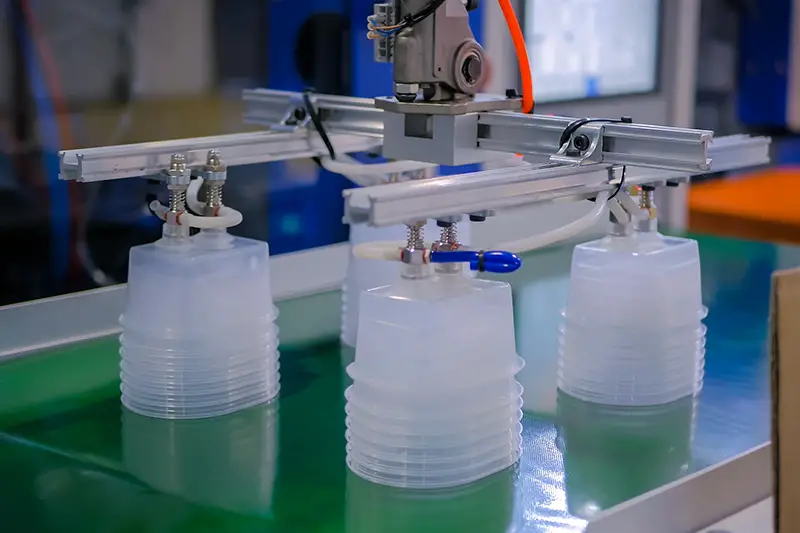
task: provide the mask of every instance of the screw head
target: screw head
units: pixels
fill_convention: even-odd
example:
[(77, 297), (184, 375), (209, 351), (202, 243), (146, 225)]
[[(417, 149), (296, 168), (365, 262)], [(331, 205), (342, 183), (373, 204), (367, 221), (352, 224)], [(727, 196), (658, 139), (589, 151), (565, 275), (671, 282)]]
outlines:
[(581, 134), (577, 136), (573, 139), (573, 146), (578, 150), (582, 152), (590, 148), (591, 143), (589, 139), (586, 135)]

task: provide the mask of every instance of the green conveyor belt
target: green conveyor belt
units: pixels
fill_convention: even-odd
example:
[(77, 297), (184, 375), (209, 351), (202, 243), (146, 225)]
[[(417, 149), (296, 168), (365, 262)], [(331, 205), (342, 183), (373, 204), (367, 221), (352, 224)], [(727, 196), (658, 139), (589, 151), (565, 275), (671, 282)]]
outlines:
[[(581, 531), (589, 515), (766, 441), (769, 434), (768, 362), (765, 347), (770, 273), (798, 257), (796, 250), (760, 244), (701, 238), (706, 301), (710, 307), (706, 386), (698, 402), (690, 399), (656, 409), (609, 409), (559, 396), (557, 413), (526, 416), (523, 422), (524, 457), (516, 467), (469, 486), (445, 491), (415, 492), (376, 486), (351, 475), (345, 467), (343, 393), (348, 381), (343, 368), (354, 355), (330, 338), (302, 346), (281, 347), (282, 392), (279, 401), (225, 417), (195, 421), (159, 421), (124, 412), (119, 403), (117, 339), (107, 338), (0, 363), (0, 533), (235, 532), (328, 533), (395, 532), (542, 532)], [(538, 280), (528, 272), (512, 278), (515, 294)], [(517, 310), (518, 336), (532, 318)], [(569, 253), (550, 262), (563, 271)]]

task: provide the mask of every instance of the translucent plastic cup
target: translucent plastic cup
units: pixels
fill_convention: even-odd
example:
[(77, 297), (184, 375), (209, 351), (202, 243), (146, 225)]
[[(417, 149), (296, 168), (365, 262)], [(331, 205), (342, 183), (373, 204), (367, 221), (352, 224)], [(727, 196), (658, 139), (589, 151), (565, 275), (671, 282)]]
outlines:
[(419, 488), (430, 488), (457, 485), (485, 477), (516, 462), (520, 452), (521, 388), (514, 377), (524, 364), (516, 353), (511, 289), (507, 284), (475, 279), (455, 274), (418, 280), (401, 280), (392, 285), (365, 292), (362, 296), (355, 360), (346, 370), (354, 383), (345, 391), (347, 419), (348, 463), (355, 474), (378, 483)]
[(370, 424), (370, 420), (363, 420), (347, 416), (346, 421), (346, 426), (352, 433), (365, 441), (386, 446), (414, 448), (424, 448), (428, 446), (449, 447), (460, 447), (491, 439), (495, 439), (504, 434), (521, 422), (522, 414), (518, 409), (514, 414), (510, 412), (505, 416), (466, 425), (453, 425), (449, 431), (428, 432), (425, 427), (405, 426), (402, 431), (387, 431), (382, 427), (376, 427)]
[(251, 387), (261, 386), (266, 383), (278, 382), (280, 374), (277, 368), (272, 369), (259, 371), (233, 377), (211, 381), (190, 381), (180, 380), (156, 382), (127, 374), (125, 371), (121, 372), (122, 383), (138, 390), (161, 394), (179, 394), (187, 396), (204, 395), (215, 393), (221, 393)]
[(466, 384), (463, 388), (438, 390), (427, 389), (410, 394), (406, 391), (398, 390), (388, 390), (362, 380), (354, 379), (353, 384), (353, 390), (356, 395), (366, 401), (373, 399), (379, 402), (404, 405), (411, 408), (423, 409), (427, 407), (436, 407), (440, 409), (458, 409), (466, 405), (494, 403), (505, 400), (514, 392), (516, 381), (511, 374), (507, 373), (506, 377), (497, 380), (487, 376), (487, 382), (470, 386)]
[(130, 255), (128, 302), (120, 322), (124, 329), (120, 339), (122, 403), (135, 413), (158, 418), (204, 418), (226, 414), (274, 399), (280, 390), (279, 377), (278, 329), (274, 323), (277, 313), (272, 301), (269, 267), (269, 252), (267, 243), (234, 237), (222, 232), (203, 232), (189, 239), (163, 239), (153, 244), (132, 248)]
[(387, 470), (380, 464), (365, 458), (356, 452), (349, 451), (347, 457), (348, 467), (359, 476), (372, 482), (384, 485), (412, 489), (432, 489), (453, 487), (473, 482), (505, 469), (516, 463), (521, 455), (521, 449), (517, 449), (512, 453), (498, 457), (493, 457), (478, 463), (464, 463), (447, 471), (442, 469), (421, 471), (398, 469)]
[(217, 377), (224, 378), (233, 374), (265, 368), (271, 368), (280, 363), (280, 353), (273, 348), (271, 350), (252, 355), (236, 357), (221, 357), (214, 361), (202, 360), (192, 360), (183, 362), (135, 357), (125, 351), (121, 351), (121, 369), (125, 369), (134, 374), (162, 379), (170, 379), (175, 376), (191, 378)]
[(673, 383), (679, 383), (689, 381), (700, 371), (704, 369), (704, 358), (700, 355), (697, 359), (687, 362), (681, 366), (648, 365), (635, 363), (604, 367), (598, 366), (584, 366), (568, 361), (559, 362), (557, 371), (565, 380), (578, 381), (586, 381), (597, 384), (600, 388), (604, 383), (608, 387), (614, 387), (627, 381), (652, 384), (653, 387), (667, 386)]
[(697, 355), (705, 352), (705, 341), (701, 339), (688, 342), (684, 344), (670, 347), (650, 347), (644, 344), (640, 346), (604, 346), (597, 343), (596, 344), (565, 341), (559, 345), (559, 351), (562, 360), (568, 360), (577, 365), (589, 367), (619, 366), (625, 364), (635, 364), (639, 363), (660, 368), (667, 368), (680, 367), (696, 359)]
[(133, 412), (145, 416), (174, 419), (197, 419), (221, 416), (235, 412), (270, 401), (278, 395), (279, 389), (279, 384), (276, 388), (256, 391), (241, 397), (218, 400), (210, 404), (197, 404), (179, 399), (163, 399), (153, 402), (123, 393), (122, 398), (123, 405)]
[[(419, 422), (445, 423), (453, 418), (453, 409), (439, 407), (435, 401), (421, 405), (413, 401), (413, 396), (407, 401), (399, 401), (395, 398), (375, 397), (364, 396), (356, 391), (355, 384), (347, 388), (344, 394), (348, 404), (359, 410), (368, 412), (386, 421), (397, 420)], [(498, 409), (506, 408), (510, 405), (516, 405), (522, 394), (522, 388), (518, 383), (514, 383), (504, 395), (489, 399), (482, 398), (477, 401), (461, 404), (454, 412), (463, 413), (467, 416), (473, 416), (483, 413), (497, 412)]]
[(654, 232), (636, 232), (625, 236), (610, 236), (575, 247), (572, 261), (570, 290), (559, 334), (558, 388), (572, 396), (591, 402), (633, 406), (667, 403), (697, 392), (702, 387), (706, 329), (702, 322), (708, 311), (703, 307), (699, 254), (696, 242), (688, 239), (666, 237)]
[(675, 387), (690, 386), (703, 376), (704, 369), (701, 365), (699, 368), (691, 367), (679, 373), (674, 373), (667, 376), (657, 373), (646, 374), (642, 372), (637, 373), (624, 370), (618, 372), (610, 371), (578, 374), (568, 368), (560, 367), (557, 372), (558, 379), (572, 386), (582, 385), (599, 393), (605, 390), (617, 391), (623, 388), (635, 388), (643, 392), (657, 392)]
[(279, 336), (279, 329), (273, 321), (277, 318), (277, 312), (272, 316), (262, 318), (260, 328), (248, 331), (246, 335), (234, 339), (204, 338), (199, 336), (193, 339), (188, 339), (177, 337), (177, 332), (173, 332), (172, 336), (162, 337), (148, 336), (147, 332), (141, 333), (131, 329), (126, 329), (120, 336), (120, 344), (126, 346), (142, 349), (147, 352), (160, 353), (176, 356), (184, 356), (195, 357), (199, 355), (211, 355), (220, 351), (235, 353), (241, 351), (245, 351), (252, 346), (258, 346), (276, 342)]
[(407, 435), (409, 431), (413, 430), (425, 435), (438, 435), (459, 434), (463, 435), (465, 431), (471, 432), (473, 428), (485, 427), (498, 420), (504, 421), (521, 416), (522, 403), (521, 392), (512, 398), (508, 402), (497, 405), (476, 406), (468, 410), (462, 410), (456, 417), (451, 412), (439, 410), (431, 412), (427, 412), (425, 417), (420, 417), (416, 411), (400, 413), (396, 410), (389, 409), (381, 410), (363, 406), (350, 395), (348, 402), (345, 407), (345, 411), (348, 416), (374, 431), (383, 433), (388, 437), (392, 435)]
[(559, 328), (559, 341), (573, 340), (594, 345), (604, 345), (640, 347), (645, 344), (656, 347), (670, 347), (680, 345), (684, 345), (688, 342), (704, 342), (707, 332), (707, 327), (699, 323), (673, 328), (665, 328), (660, 331), (652, 331), (630, 327), (626, 329), (601, 326), (591, 326), (565, 321)]
[(589, 402), (607, 405), (634, 407), (664, 405), (688, 396), (692, 396), (700, 393), (703, 386), (702, 375), (698, 377), (697, 382), (654, 392), (643, 392), (639, 390), (633, 390), (621, 389), (612, 391), (608, 390), (600, 392), (593, 388), (587, 388), (574, 385), (568, 385), (559, 380), (559, 390), (575, 398)]
[(346, 434), (347, 440), (360, 449), (364, 453), (368, 450), (372, 450), (375, 454), (388, 456), (405, 455), (411, 458), (414, 454), (424, 457), (442, 456), (447, 457), (456, 457), (462, 455), (471, 455), (478, 451), (489, 450), (508, 442), (521, 431), (521, 424), (519, 419), (514, 422), (512, 417), (504, 421), (506, 425), (499, 427), (489, 427), (481, 428), (472, 435), (465, 437), (465, 433), (446, 435), (423, 435), (415, 434), (386, 436), (365, 428), (350, 419)]
[(228, 388), (222, 388), (215, 390), (208, 390), (196, 389), (171, 391), (167, 390), (158, 390), (141, 387), (136, 384), (130, 384), (122, 383), (120, 387), (123, 393), (130, 396), (132, 392), (139, 403), (169, 402), (174, 404), (199, 405), (209, 405), (218, 400), (233, 401), (265, 391), (277, 391), (279, 384), (279, 374), (269, 379), (263, 379), (257, 382), (245, 383), (232, 385)]
[(481, 464), (490, 459), (512, 455), (517, 453), (520, 444), (519, 437), (504, 436), (494, 441), (484, 443), (480, 446), (463, 446), (459, 448), (449, 448), (439, 449), (431, 447), (405, 450), (401, 448), (396, 453), (387, 447), (374, 446), (366, 443), (353, 434), (348, 440), (349, 451), (360, 455), (363, 463), (371, 463), (374, 467), (389, 471), (422, 472), (436, 470), (452, 470), (472, 464)]
[(359, 375), (352, 378), (383, 384), (393, 383), (397, 387), (427, 387), (437, 384), (441, 388), (459, 388), (462, 383), (480, 382), (486, 373), (501, 376), (518, 364), (515, 342), (512, 296), (510, 286), (504, 283), (450, 275), (420, 280), (400, 280), (393, 285), (365, 292), (362, 296), (357, 354), (353, 366)]
[[(500, 364), (491, 356), (484, 355), (477, 362), (470, 361), (465, 358), (452, 360), (448, 369), (445, 362), (438, 362), (435, 369), (427, 364), (416, 369), (413, 382), (416, 396), (434, 396), (438, 397), (449, 396), (455, 397), (460, 394), (466, 394), (471, 390), (488, 390), (489, 385), (502, 383), (505, 387), (524, 366), (524, 360), (516, 355), (511, 358), (504, 358), (509, 362)], [(380, 395), (405, 394), (408, 389), (405, 383), (396, 379), (374, 378), (368, 367), (364, 368), (356, 361), (347, 367), (347, 374), (362, 387), (372, 386)], [(458, 375), (458, 379), (451, 378), (445, 381), (434, 376)], [(462, 372), (468, 366), (470, 372)]]

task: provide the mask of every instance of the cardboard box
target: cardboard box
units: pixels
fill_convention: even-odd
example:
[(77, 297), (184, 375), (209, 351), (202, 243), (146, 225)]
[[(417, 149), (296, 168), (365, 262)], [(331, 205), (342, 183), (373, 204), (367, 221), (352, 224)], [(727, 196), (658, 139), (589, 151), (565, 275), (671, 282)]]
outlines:
[(800, 531), (800, 269), (774, 273), (772, 282), (771, 321), (772, 400), (773, 456), (775, 507), (775, 531), (779, 533), (795, 533)]

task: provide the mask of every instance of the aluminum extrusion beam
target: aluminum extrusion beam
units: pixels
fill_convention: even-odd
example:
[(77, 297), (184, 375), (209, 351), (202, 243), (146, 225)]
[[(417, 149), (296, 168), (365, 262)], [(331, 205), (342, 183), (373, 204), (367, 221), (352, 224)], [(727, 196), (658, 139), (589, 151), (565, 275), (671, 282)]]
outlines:
[[(486, 159), (496, 159), (497, 152), (522, 153), (536, 161), (568, 164), (585, 163), (604, 163), (676, 170), (695, 173), (709, 171), (712, 165), (707, 151), (714, 135), (712, 131), (630, 123), (610, 123), (595, 119), (581, 125), (569, 136), (568, 151), (560, 144), (564, 131), (579, 119), (499, 111), (469, 114), (478, 124), (474, 138), (459, 139), (459, 148), (486, 152)], [(377, 108), (373, 99), (313, 94), (308, 94), (329, 131), (380, 136), (384, 134), (384, 121), (393, 118), (393, 114)], [(309, 127), (302, 93), (265, 89), (243, 91), (243, 98), (246, 105), (245, 122), (281, 130)], [(443, 153), (445, 147), (453, 143), (454, 139), (420, 138), (401, 133), (394, 132), (386, 142), (394, 143), (391, 149), (411, 158), (426, 153), (415, 148), (422, 142), (429, 150), (429, 155)], [(582, 150), (575, 150), (577, 138), (588, 143)], [(459, 117), (446, 117), (453, 121), (464, 119)]]
[(566, 164), (587, 162), (616, 164), (694, 172), (708, 172), (711, 166), (708, 150), (713, 137), (713, 131), (628, 123), (589, 122), (577, 128), (570, 137), (570, 150), (575, 149), (577, 137), (582, 137), (587, 147), (581, 150), (565, 151), (560, 143), (563, 132), (575, 122), (575, 118), (502, 112), (481, 113), (478, 119), (478, 145), (481, 149), (519, 153)]
[[(518, 166), (432, 179), (391, 184), (345, 191), (345, 219), (350, 223), (366, 222), (375, 226), (385, 226), (416, 220), (499, 210), (561, 199), (583, 199), (592, 197), (603, 190), (614, 190), (621, 182), (623, 167), (601, 163), (583, 165), (559, 165), (555, 164)], [(718, 139), (709, 152), (717, 157), (713, 171), (728, 170), (769, 163), (769, 139), (733, 136)], [(629, 167), (625, 171), (626, 185), (663, 184), (688, 180), (692, 174), (683, 171)]]
[[(255, 89), (242, 92), (245, 105), (244, 119), (246, 123), (258, 125), (280, 131), (293, 130), (304, 126), (309, 127), (309, 118), (305, 112), (304, 93), (266, 89)], [(331, 132), (352, 133), (380, 137), (383, 133), (383, 120), (382, 111), (374, 106), (374, 99), (308, 93), (312, 103), (319, 112), (327, 130)]]
[[(473, 120), (478, 120), (474, 151), (523, 153), (533, 160), (569, 165), (590, 164), (624, 165), (672, 170), (692, 174), (725, 169), (725, 161), (710, 163), (714, 153), (721, 154), (725, 160), (738, 162), (731, 169), (752, 164), (752, 151), (768, 146), (770, 140), (762, 138), (736, 137), (730, 142), (719, 140), (712, 144), (713, 133), (708, 131), (633, 124), (585, 123), (574, 131), (569, 142), (559, 148), (561, 138), (574, 119), (504, 112), (476, 113)], [(86, 182), (154, 175), (168, 168), (171, 154), (184, 153), (191, 167), (203, 166), (209, 149), (220, 150), (225, 163), (229, 166), (278, 161), (324, 155), (328, 150), (311, 126), (303, 93), (259, 89), (244, 92), (247, 121), (269, 127), (273, 131), (224, 135), (200, 138), (81, 149), (60, 152), (62, 179)], [(345, 153), (376, 149), (383, 143), (383, 111), (376, 108), (372, 99), (310, 94), (308, 98), (319, 112), (336, 150)], [(586, 147), (583, 151), (573, 151), (579, 136)]]
[[(189, 167), (199, 167), (205, 164), (208, 151), (214, 149), (220, 150), (223, 161), (227, 166), (232, 166), (279, 161), (325, 155), (328, 149), (316, 134), (301, 130), (293, 133), (257, 132), (103, 147), (70, 150), (60, 152), (60, 179), (82, 182), (92, 182), (115, 179), (155, 175), (169, 167), (171, 154), (185, 153)], [(336, 149), (344, 153), (370, 150), (380, 145), (380, 140), (369, 136), (345, 134), (332, 134), (331, 139)]]

